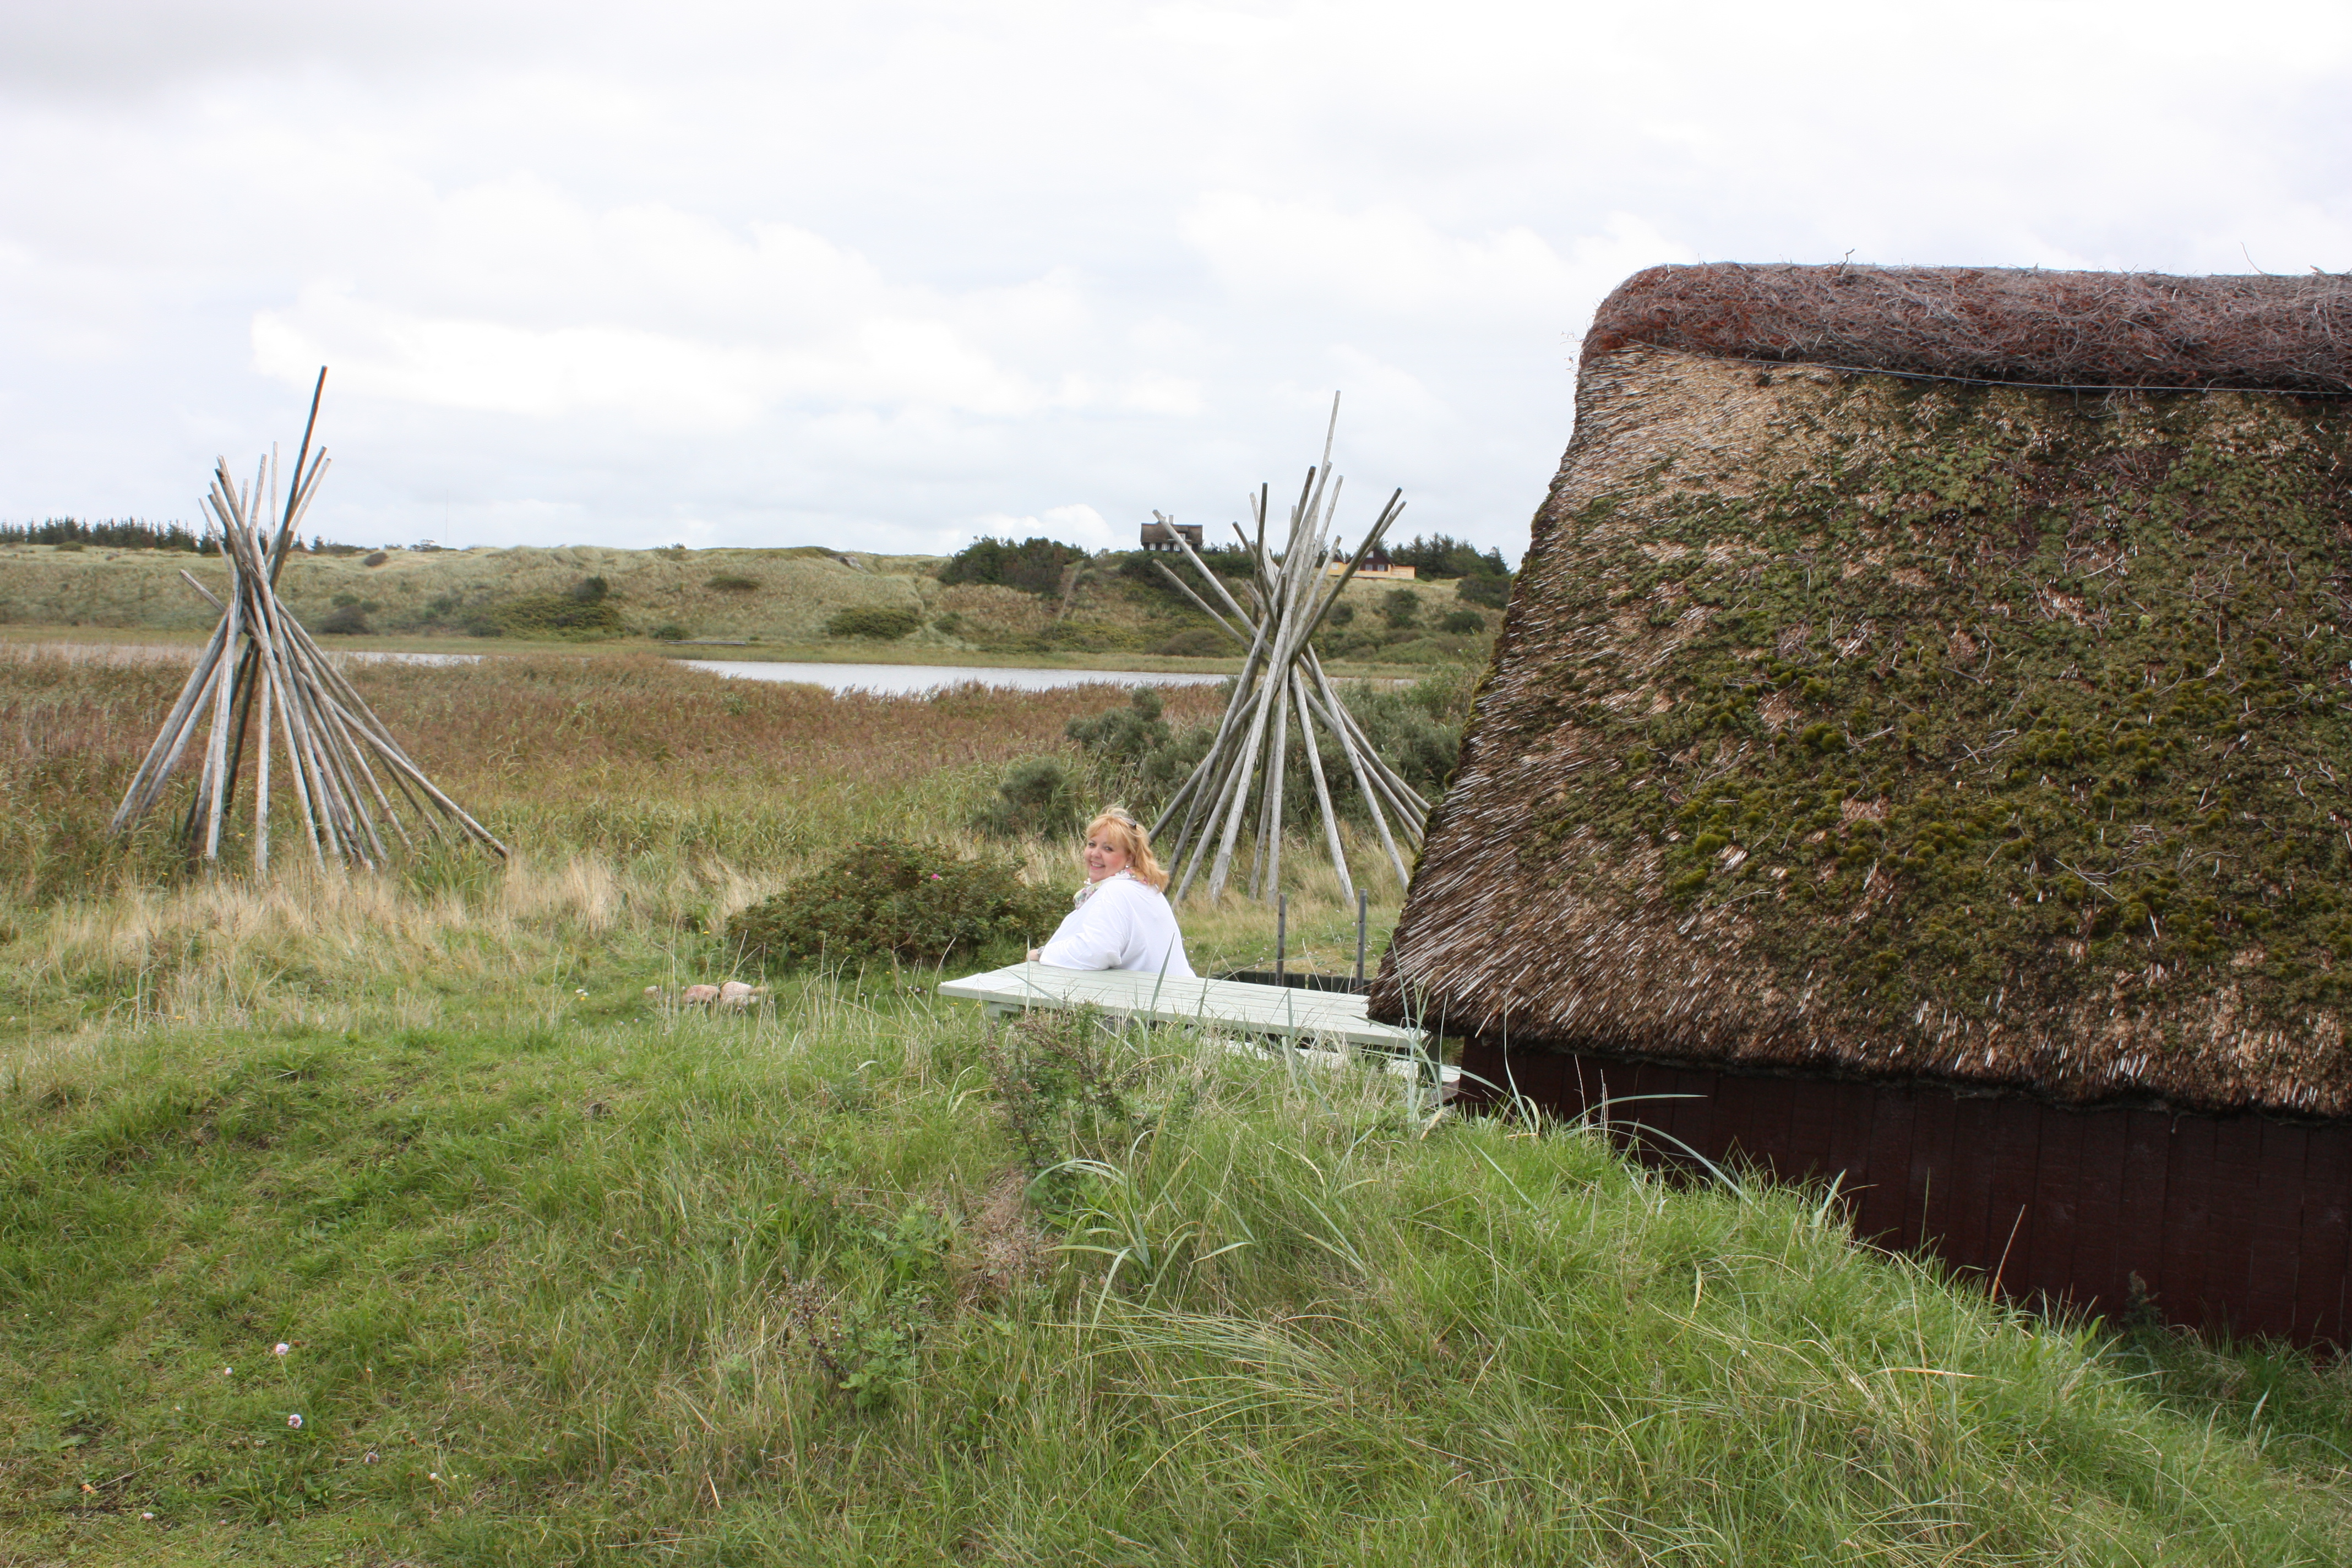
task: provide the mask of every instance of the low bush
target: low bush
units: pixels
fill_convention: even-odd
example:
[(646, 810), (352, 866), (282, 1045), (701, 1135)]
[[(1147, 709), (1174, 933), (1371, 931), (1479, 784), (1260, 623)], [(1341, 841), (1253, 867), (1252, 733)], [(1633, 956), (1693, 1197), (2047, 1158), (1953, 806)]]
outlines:
[(1381, 604), (1381, 612), (1389, 626), (1399, 630), (1415, 626), (1418, 621), (1421, 605), (1420, 595), (1412, 589), (1400, 586), (1392, 589), (1382, 597)]
[(1504, 608), (1507, 602), (1513, 580), (1510, 576), (1481, 574), (1461, 578), (1456, 589), (1457, 596), (1465, 603), (1496, 609)]
[(676, 623), (666, 623), (655, 628), (651, 635), (657, 640), (676, 642), (687, 640), (691, 635), (688, 628)]
[(1458, 609), (1448, 613), (1440, 620), (1440, 629), (1446, 634), (1459, 636), (1474, 635), (1483, 632), (1486, 627), (1486, 619), (1474, 609)]
[(934, 964), (955, 953), (969, 958), (992, 948), (1016, 948), (1051, 933), (1066, 909), (1063, 895), (1022, 882), (1014, 861), (992, 857), (965, 858), (942, 846), (877, 837), (855, 843), (822, 869), (794, 880), (779, 894), (736, 915), (726, 927), (726, 937), (745, 961), (771, 969), (814, 962), (886, 958)]
[(1113, 764), (1134, 765), (1170, 743), (1171, 731), (1163, 717), (1165, 701), (1158, 690), (1148, 685), (1134, 688), (1127, 707), (1111, 709), (1096, 715), (1070, 720), (1065, 732), (1090, 754)]
[[(1220, 598), (1201, 580), (1199, 573), (1182, 553), (1137, 550), (1118, 554), (1110, 573), (1134, 596), (1165, 609), (1198, 618), (1199, 608), (1163, 575), (1163, 568), (1193, 595), (1213, 605)], [(1254, 570), (1250, 556), (1241, 549), (1212, 546), (1197, 552), (1202, 563), (1240, 597), (1237, 585), (1250, 580)]]
[[(1085, 752), (1089, 791), (1100, 798), (1123, 799), (1147, 817), (1169, 799), (1207, 753), (1214, 726), (1204, 722), (1175, 731), (1160, 719), (1159, 692), (1139, 688), (1128, 707), (1070, 721), (1066, 731)], [(1339, 688), (1339, 696), (1380, 755), (1424, 797), (1434, 802), (1456, 760), (1460, 730), (1478, 670), (1474, 666), (1452, 665), (1401, 691), (1354, 682)], [(1317, 724), (1314, 738), (1335, 806), (1348, 818), (1369, 820), (1358, 783), (1341, 748)], [(1285, 793), (1285, 821), (1297, 826), (1310, 822), (1318, 809), (1312, 789), (1302, 787)]]
[(713, 591), (731, 593), (747, 593), (756, 591), (760, 585), (756, 579), (738, 574), (720, 574), (712, 576), (706, 581), (706, 587)]
[(371, 631), (364, 608), (357, 602), (340, 605), (316, 623), (316, 629), (322, 634), (345, 635), (365, 635)]
[(1067, 834), (1078, 828), (1085, 807), (1078, 783), (1060, 758), (1034, 757), (1018, 760), (1009, 767), (994, 795), (982, 805), (972, 821), (976, 829), (998, 837), (1013, 838), (1034, 835)]
[(380, 567), (388, 562), (389, 556), (386, 552), (379, 550), (372, 552), (362, 558), (362, 565), (368, 567)]
[(588, 637), (626, 635), (628, 627), (618, 607), (604, 597), (585, 601), (573, 593), (524, 595), (490, 608), (482, 621), (497, 630), (475, 635), (551, 636)]
[(982, 539), (956, 554), (940, 569), (939, 580), (944, 584), (976, 584), (1007, 585), (1042, 595), (1060, 593), (1065, 569), (1087, 558), (1085, 550), (1045, 538), (1034, 537), (1016, 543), (1009, 540)]
[(575, 601), (585, 604), (593, 604), (604, 600), (609, 594), (608, 581), (601, 575), (593, 575), (584, 579), (572, 590), (572, 596)]
[(915, 631), (921, 625), (921, 618), (916, 612), (901, 607), (865, 605), (848, 607), (837, 612), (824, 623), (827, 636), (884, 641), (898, 640)]
[(1164, 656), (1185, 657), (1213, 657), (1238, 651), (1226, 635), (1212, 627), (1201, 626), (1182, 631), (1160, 642), (1153, 651)]

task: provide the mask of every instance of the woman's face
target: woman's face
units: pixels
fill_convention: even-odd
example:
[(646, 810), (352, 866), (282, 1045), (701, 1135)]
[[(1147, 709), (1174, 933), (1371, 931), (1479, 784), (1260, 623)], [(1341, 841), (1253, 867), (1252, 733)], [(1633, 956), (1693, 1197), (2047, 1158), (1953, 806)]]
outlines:
[(1084, 852), (1084, 859), (1089, 883), (1097, 882), (1127, 869), (1131, 858), (1126, 848), (1107, 835), (1089, 837)]

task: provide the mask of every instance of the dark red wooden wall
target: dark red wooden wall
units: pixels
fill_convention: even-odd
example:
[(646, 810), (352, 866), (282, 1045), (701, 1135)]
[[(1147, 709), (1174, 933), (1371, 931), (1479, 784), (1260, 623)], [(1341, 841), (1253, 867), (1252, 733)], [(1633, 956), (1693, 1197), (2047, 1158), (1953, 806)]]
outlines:
[(1500, 1048), (1475, 1040), (1464, 1053), (1464, 1071), (1559, 1112), (1602, 1114), (1654, 1164), (1691, 1163), (1684, 1146), (1710, 1161), (1765, 1169), (1780, 1180), (1824, 1182), (1839, 1173), (1858, 1236), (1888, 1248), (1927, 1249), (2017, 1300), (2117, 1316), (2130, 1304), (2135, 1274), (2158, 1311), (2177, 1323), (2302, 1342), (2352, 1346), (2346, 1313), (2352, 1296), (2352, 1123), (2299, 1124), (2252, 1115), (2212, 1117), (2124, 1109), (2066, 1110), (2020, 1096), (1964, 1094), (1928, 1085), (1861, 1083), (1688, 1069), (1587, 1056)]

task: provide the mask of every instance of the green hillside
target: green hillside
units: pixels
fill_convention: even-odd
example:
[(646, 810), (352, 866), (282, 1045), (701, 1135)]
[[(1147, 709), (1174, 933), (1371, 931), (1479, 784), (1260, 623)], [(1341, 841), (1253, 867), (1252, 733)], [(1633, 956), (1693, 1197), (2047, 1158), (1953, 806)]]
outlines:
[[(774, 651), (899, 647), (929, 655), (1109, 653), (1176, 658), (1227, 659), (1234, 651), (1192, 606), (1119, 553), (1092, 557), (1063, 572), (1058, 592), (1036, 593), (986, 583), (942, 584), (940, 557), (877, 555), (817, 548), (625, 551), (583, 546), (292, 554), (279, 584), (283, 599), (312, 630), (392, 638), (739, 642)], [(197, 633), (213, 626), (215, 613), (183, 579), (184, 571), (219, 594), (227, 575), (222, 559), (179, 551), (0, 544), (0, 626)], [(1393, 584), (1352, 583), (1343, 602), (1346, 622), (1323, 639), (1335, 657), (1400, 665), (1457, 658), (1483, 648), (1500, 611), (1465, 603), (1448, 581), (1412, 585), (1410, 615), (1391, 610)]]

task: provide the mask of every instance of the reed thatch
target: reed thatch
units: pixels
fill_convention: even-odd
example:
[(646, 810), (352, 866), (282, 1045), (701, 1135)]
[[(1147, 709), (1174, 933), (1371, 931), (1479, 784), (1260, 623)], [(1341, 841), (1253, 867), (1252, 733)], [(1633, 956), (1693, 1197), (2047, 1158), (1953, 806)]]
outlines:
[[(2310, 389), (2352, 387), (2342, 280), (1716, 267), (1644, 272), (1603, 305), (1584, 351), (1575, 436), (1544, 508), (1453, 786), (1436, 809), (1372, 1010), (1526, 1045), (1724, 1066), (2006, 1087), (2074, 1103), (2130, 1099), (2196, 1109), (2352, 1116), (2352, 401), (2273, 392), (2121, 390), (2122, 383)], [(1908, 378), (1940, 375), (2114, 385), (2088, 392)]]
[(1653, 268), (1628, 279), (1600, 308), (1583, 349), (1588, 357), (1635, 345), (1708, 355), (2047, 384), (2352, 392), (2352, 279), (2341, 276), (2183, 278), (2158, 275), (1971, 268), (1895, 268), (1718, 265)]

